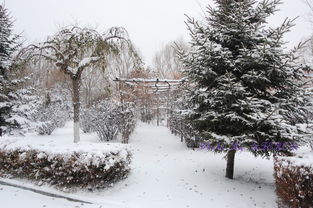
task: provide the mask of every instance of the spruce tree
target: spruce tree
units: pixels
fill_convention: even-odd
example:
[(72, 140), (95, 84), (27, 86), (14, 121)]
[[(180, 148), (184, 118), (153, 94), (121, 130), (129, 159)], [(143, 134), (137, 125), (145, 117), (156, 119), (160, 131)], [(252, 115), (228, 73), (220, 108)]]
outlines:
[(10, 81), (10, 70), (12, 63), (12, 56), (15, 51), (19, 45), (18, 40), (19, 36), (13, 34), (13, 21), (9, 15), (7, 10), (4, 5), (0, 5), (0, 127), (6, 127), (12, 125), (16, 125), (8, 120), (11, 116), (10, 113), (12, 109), (12, 102), (10, 102), (16, 98), (14, 94), (14, 88), (15, 82)]
[(269, 156), (273, 153), (290, 153), (295, 146), (301, 141), (302, 135), (295, 124), (306, 122), (305, 109), (301, 107), (306, 100), (303, 96), (301, 81), (305, 75), (304, 70), (296, 61), (295, 49), (287, 52), (283, 38), (284, 34), (294, 25), (293, 20), (286, 19), (281, 26), (274, 28), (268, 26), (267, 18), (277, 12), (277, 6), (282, 2), (278, 0), (266, 0), (259, 2), (252, 0), (215, 0), (215, 7), (208, 7), (207, 15), (203, 22), (188, 18), (187, 24), (191, 37), (191, 52), (187, 53), (179, 52), (180, 57), (185, 66), (189, 80), (193, 83), (189, 95), (190, 110), (187, 119), (200, 134), (202, 138), (212, 146), (216, 152), (227, 152), (227, 160), (226, 177), (233, 179), (235, 151), (242, 148), (249, 150), (256, 156)]

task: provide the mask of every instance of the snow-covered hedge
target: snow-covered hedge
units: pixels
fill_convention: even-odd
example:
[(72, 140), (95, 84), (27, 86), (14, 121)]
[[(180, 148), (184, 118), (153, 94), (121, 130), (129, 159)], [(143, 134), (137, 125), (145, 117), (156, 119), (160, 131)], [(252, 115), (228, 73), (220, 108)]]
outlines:
[(88, 143), (59, 145), (60, 147), (49, 144), (45, 145), (33, 144), (29, 144), (21, 139), (8, 139), (0, 142), (0, 175), (4, 176), (7, 175), (14, 177), (24, 178), (53, 185), (64, 188), (101, 188), (126, 177), (130, 170), (131, 153), (127, 145), (119, 144), (92, 144)]
[(276, 190), (278, 197), (278, 205), (280, 208), (289, 207), (293, 208), (306, 207), (313, 207), (313, 150), (303, 151), (301, 153), (297, 153), (296, 156), (290, 157), (279, 157), (275, 159), (274, 169), (275, 169)]
[(198, 148), (200, 143), (200, 139), (198, 135), (197, 137), (196, 130), (192, 128), (192, 126), (185, 121), (183, 116), (180, 114), (176, 112), (173, 112), (169, 118), (168, 121), (168, 126), (170, 129), (172, 134), (179, 135), (181, 138), (182, 143), (185, 140), (187, 147), (194, 148)]

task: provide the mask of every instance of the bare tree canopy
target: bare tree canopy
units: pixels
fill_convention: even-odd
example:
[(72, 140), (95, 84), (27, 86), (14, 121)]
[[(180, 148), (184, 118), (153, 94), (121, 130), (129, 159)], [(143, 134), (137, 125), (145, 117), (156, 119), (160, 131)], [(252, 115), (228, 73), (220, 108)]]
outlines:
[(57, 34), (46, 39), (48, 40), (37, 45), (31, 45), (26, 49), (33, 51), (33, 57), (43, 57), (53, 63), (57, 69), (68, 75), (72, 81), (72, 87), (73, 93), (72, 97), (74, 110), (74, 142), (80, 142), (79, 132), (80, 96), (79, 91), (80, 89), (82, 72), (89, 67), (105, 67), (107, 59), (106, 60), (108, 54), (118, 54), (123, 42), (129, 42), (127, 31), (123, 28), (116, 27), (112, 28), (103, 34), (98, 33), (96, 30), (88, 28), (83, 28), (76, 26), (71, 26), (60, 30)]
[(178, 39), (177, 41), (171, 42), (167, 44), (160, 50), (156, 53), (153, 59), (153, 67), (155, 70), (159, 78), (176, 79), (177, 79), (181, 78), (183, 69), (183, 66), (180, 60), (178, 59), (177, 54), (177, 49), (188, 51), (188, 46), (186, 42), (182, 39)]

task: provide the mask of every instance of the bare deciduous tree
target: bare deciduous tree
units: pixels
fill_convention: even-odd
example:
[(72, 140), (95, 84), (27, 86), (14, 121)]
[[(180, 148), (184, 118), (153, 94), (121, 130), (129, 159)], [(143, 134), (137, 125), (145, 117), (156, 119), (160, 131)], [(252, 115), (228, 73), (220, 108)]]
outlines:
[(188, 46), (183, 39), (178, 39), (177, 41), (166, 44), (161, 50), (156, 53), (153, 59), (153, 67), (156, 71), (157, 74), (159, 78), (164, 79), (176, 79), (181, 78), (183, 69), (182, 63), (180, 61), (177, 57), (177, 53), (175, 45), (181, 49), (188, 51)]
[(118, 28), (114, 27), (104, 34), (100, 34), (95, 30), (88, 28), (83, 28), (75, 26), (62, 29), (56, 34), (43, 43), (36, 45), (32, 45), (29, 47), (35, 51), (34, 55), (42, 57), (52, 62), (56, 68), (69, 76), (72, 82), (72, 89), (73, 93), (72, 96), (74, 112), (74, 141), (75, 143), (80, 141), (79, 131), (80, 109), (80, 87), (82, 74), (85, 69), (93, 66), (104, 67), (105, 65), (107, 54), (113, 53), (118, 53), (120, 46), (123, 41), (128, 42), (128, 36), (126, 30), (123, 28)]

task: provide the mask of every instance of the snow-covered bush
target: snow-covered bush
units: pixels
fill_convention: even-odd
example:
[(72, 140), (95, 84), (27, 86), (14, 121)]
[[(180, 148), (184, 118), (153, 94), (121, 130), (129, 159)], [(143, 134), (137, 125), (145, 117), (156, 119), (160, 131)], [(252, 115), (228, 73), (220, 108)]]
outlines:
[(282, 208), (285, 207), (297, 208), (300, 207), (313, 207), (313, 150), (305, 151), (301, 153), (297, 153), (296, 156), (290, 157), (281, 157), (275, 158), (275, 165), (274, 163), (275, 175), (274, 173), (276, 184), (276, 192), (278, 196), (278, 207)]
[(45, 100), (45, 101), (38, 110), (38, 112), (34, 117), (37, 123), (36, 126), (36, 131), (41, 135), (50, 135), (56, 128), (60, 128), (64, 126), (66, 121), (69, 119), (69, 115), (67, 106), (63, 104), (62, 100), (57, 99), (55, 100), (51, 100), (50, 96), (48, 94)]
[(20, 139), (16, 140), (11, 139), (1, 141), (0, 148), (0, 175), (6, 175), (42, 182), (53, 185), (60, 188), (91, 188), (91, 189), (104, 187), (110, 184), (126, 177), (130, 170), (131, 153), (127, 145), (119, 144), (92, 144), (88, 143), (79, 145), (71, 144), (59, 146), (56, 148), (51, 148), (51, 145), (38, 144)]
[(95, 109), (93, 105), (92, 107), (91, 107), (87, 109), (83, 109), (82, 108), (80, 117), (81, 119), (81, 125), (80, 123), (81, 128), (85, 133), (89, 133), (94, 131), (92, 127), (92, 126), (94, 122), (97, 118), (98, 115), (96, 110)]
[(123, 104), (115, 102), (107, 101), (103, 101), (82, 112), (81, 118), (82, 122), (81, 126), (84, 132), (96, 132), (101, 142), (102, 141), (109, 141), (113, 140), (117, 138), (118, 133), (121, 133), (123, 138), (123, 143), (127, 143), (130, 134), (132, 133), (135, 126), (135, 119), (133, 105), (128, 103)]
[(116, 139), (118, 134), (118, 119), (116, 118), (117, 114), (118, 113), (114, 111), (117, 109), (112, 109), (102, 106), (102, 107), (99, 112), (99, 115), (92, 125), (92, 129), (96, 132), (101, 142), (102, 141), (111, 141)]
[(116, 137), (118, 133), (118, 125), (116, 107), (113, 103), (103, 101), (82, 112), (82, 114), (81, 118), (83, 131), (88, 132), (96, 132), (101, 142), (102, 141), (110, 141), (116, 139)]
[(170, 116), (168, 119), (168, 126), (170, 129), (172, 134), (179, 135), (181, 138), (181, 142), (183, 142), (185, 140), (187, 147), (191, 148), (195, 148), (199, 147), (199, 146), (201, 139), (197, 134), (195, 129), (193, 129), (191, 125), (187, 123), (182, 114), (179, 112), (174, 111)]
[(134, 105), (133, 103), (124, 103), (120, 105), (119, 105), (117, 109), (118, 115), (118, 125), (119, 131), (122, 135), (122, 142), (127, 144), (130, 136), (133, 132), (135, 128), (136, 124), (135, 112)]

